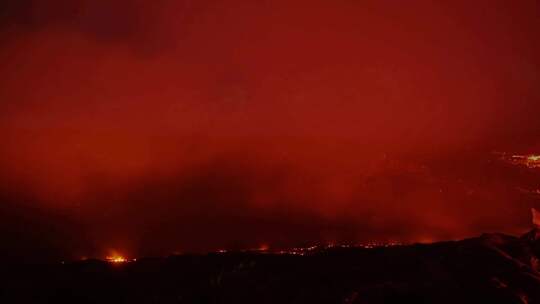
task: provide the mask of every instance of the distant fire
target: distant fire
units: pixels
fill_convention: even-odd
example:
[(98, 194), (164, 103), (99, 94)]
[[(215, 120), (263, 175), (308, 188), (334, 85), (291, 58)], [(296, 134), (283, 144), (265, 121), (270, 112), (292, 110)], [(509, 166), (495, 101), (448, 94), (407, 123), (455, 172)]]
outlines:
[(505, 153), (500, 153), (500, 158), (505, 161), (512, 164), (517, 165), (524, 166), (533, 169), (540, 168), (540, 155), (535, 154), (523, 155), (509, 155)]
[(128, 262), (128, 259), (122, 256), (118, 255), (112, 255), (114, 256), (110, 256), (106, 257), (106, 261), (110, 263), (121, 264), (119, 263), (124, 263)]
[[(524, 167), (531, 169), (540, 169), (540, 155), (538, 154), (519, 155), (519, 154), (496, 153), (494, 154), (499, 155), (499, 159), (513, 165)], [(540, 188), (536, 189), (526, 189), (521, 187), (517, 189), (525, 194), (537, 196), (540, 195)]]

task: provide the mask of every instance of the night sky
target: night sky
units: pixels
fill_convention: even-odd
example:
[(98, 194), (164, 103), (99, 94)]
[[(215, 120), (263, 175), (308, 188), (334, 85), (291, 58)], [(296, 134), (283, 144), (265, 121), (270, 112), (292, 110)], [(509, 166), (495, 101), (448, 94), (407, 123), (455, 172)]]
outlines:
[(34, 260), (74, 259), (104, 256), (114, 251), (133, 257), (181, 252), (265, 247), (278, 248), (325, 243), (354, 243), (368, 241), (424, 242), (461, 238), (494, 231), (519, 234), (529, 228), (529, 207), (540, 207), (540, 170), (499, 160), (501, 153), (528, 155), (540, 152), (540, 3), (534, 0), (510, 1), (264, 0), (2, 0), (0, 10), (0, 257)]

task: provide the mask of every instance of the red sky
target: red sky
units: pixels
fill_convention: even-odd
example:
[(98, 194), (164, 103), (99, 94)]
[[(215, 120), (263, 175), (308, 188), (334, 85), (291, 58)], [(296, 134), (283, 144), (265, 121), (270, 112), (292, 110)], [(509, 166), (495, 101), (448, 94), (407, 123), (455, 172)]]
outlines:
[(162, 0), (9, 0), (0, 2), (0, 158), (1, 242), (13, 256), (100, 256), (113, 249), (134, 256), (196, 250), (255, 247), (264, 242), (277, 247), (326, 242), (352, 242), (370, 240), (424, 241), (467, 237), (486, 231), (520, 232), (528, 227), (528, 208), (538, 204), (537, 199), (518, 190), (540, 188), (540, 172), (501, 163), (492, 152), (540, 153), (540, 6), (537, 1), (414, 1), (290, 0), (286, 1)]

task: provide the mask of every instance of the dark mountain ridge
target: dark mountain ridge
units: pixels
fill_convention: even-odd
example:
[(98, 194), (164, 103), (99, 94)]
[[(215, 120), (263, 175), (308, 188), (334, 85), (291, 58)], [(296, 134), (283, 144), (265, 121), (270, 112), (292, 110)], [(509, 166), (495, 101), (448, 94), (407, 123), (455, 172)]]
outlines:
[(1, 303), (410, 303), (540, 303), (540, 230), (536, 228), (521, 237), (495, 233), (458, 241), (370, 248), (350, 247), (333, 247), (308, 250), (301, 254), (252, 252), (235, 252), (172, 256), (167, 258), (150, 258), (119, 264), (93, 260), (51, 265), (11, 265), (3, 267), (0, 299)]

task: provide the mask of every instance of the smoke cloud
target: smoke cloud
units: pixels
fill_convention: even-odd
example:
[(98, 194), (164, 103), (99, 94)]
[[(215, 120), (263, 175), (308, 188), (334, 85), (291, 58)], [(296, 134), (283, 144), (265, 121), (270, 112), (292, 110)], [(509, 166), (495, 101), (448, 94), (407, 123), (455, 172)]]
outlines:
[(493, 152), (530, 153), (540, 150), (540, 89), (539, 4), (535, 1), (489, 1), (441, 3), (420, 0), (397, 5), (394, 1), (171, 1), (10, 0), (0, 3), (0, 137), (0, 160), (2, 241), (11, 255), (63, 257), (101, 256), (113, 248), (135, 256), (175, 252), (257, 247), (264, 243), (278, 248), (321, 242), (358, 242), (370, 240), (425, 241), (460, 238), (491, 230), (517, 233), (527, 228), (529, 207), (537, 205), (537, 198), (518, 189), (537, 189), (540, 172), (499, 162)]

